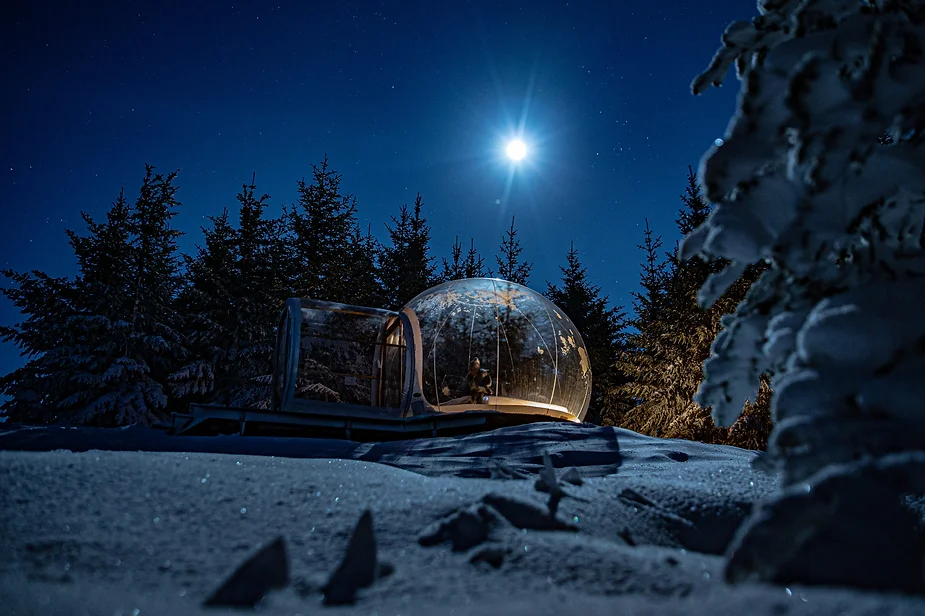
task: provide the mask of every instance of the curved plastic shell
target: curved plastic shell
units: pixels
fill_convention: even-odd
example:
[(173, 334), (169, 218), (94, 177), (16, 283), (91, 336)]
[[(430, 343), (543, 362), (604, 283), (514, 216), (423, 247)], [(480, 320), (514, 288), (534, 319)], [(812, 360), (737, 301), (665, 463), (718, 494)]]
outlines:
[[(568, 317), (545, 297), (526, 287), (509, 281), (489, 278), (473, 278), (446, 282), (420, 294), (405, 306), (416, 318), (415, 331), (420, 333), (420, 374), (422, 394), (427, 403), (440, 413), (479, 408), (510, 412), (541, 414), (579, 421), (585, 416), (590, 398), (592, 376), (588, 353), (577, 329)], [(473, 391), (471, 374), (476, 358), (483, 383), (490, 379), (492, 385)]]
[(591, 387), (591, 368), (583, 341), (569, 318), (546, 298), (523, 286), (497, 279), (482, 278), (453, 281), (436, 286), (413, 299), (399, 312), (304, 299), (289, 299), (279, 321), (273, 383), (273, 408), (281, 411), (398, 418), (414, 415), (482, 410), (547, 416), (562, 420), (581, 421), (587, 411)]

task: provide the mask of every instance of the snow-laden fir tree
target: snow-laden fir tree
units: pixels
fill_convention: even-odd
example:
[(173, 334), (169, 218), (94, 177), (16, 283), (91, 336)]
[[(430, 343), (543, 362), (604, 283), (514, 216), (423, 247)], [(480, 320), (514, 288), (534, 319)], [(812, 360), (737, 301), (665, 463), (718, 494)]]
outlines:
[(245, 357), (243, 375), (245, 381), (234, 388), (234, 394), (229, 402), (230, 406), (270, 409), (273, 359), (278, 318), (285, 300), (293, 296), (291, 273), (291, 256), (288, 212), (284, 210), (281, 216), (270, 218), (265, 214), (270, 195), (255, 196), (255, 175), (250, 185), (238, 195), (240, 206), (238, 255), (239, 259), (239, 294), (246, 318), (242, 352)]
[(18, 285), (3, 291), (28, 318), (22, 323), (2, 329), (3, 339), (17, 343), (29, 359), (26, 366), (3, 378), (0, 386), (10, 398), (2, 408), (13, 421), (103, 425), (148, 424), (164, 416), (167, 399), (163, 384), (185, 354), (178, 328), (181, 324), (172, 304), (180, 281), (175, 242), (180, 233), (169, 226), (177, 208), (175, 174), (159, 175), (148, 165), (139, 196), (132, 208), (121, 195), (108, 211), (105, 223), (97, 223), (84, 213), (89, 235), (67, 232), (79, 266), (79, 275), (72, 281), (51, 278), (38, 271), (30, 274), (4, 273)]
[(386, 307), (397, 310), (417, 295), (432, 286), (436, 279), (436, 268), (430, 255), (430, 229), (423, 214), (423, 200), (418, 192), (412, 210), (403, 204), (400, 209), (398, 217), (392, 216), (392, 226), (386, 225), (389, 236), (389, 242), (383, 246), (379, 261), (381, 277), (387, 299)]
[(10, 326), (0, 326), (0, 340), (15, 343), (27, 359), (25, 365), (0, 378), (0, 393), (7, 397), (0, 407), (3, 416), (16, 423), (53, 423), (67, 417), (67, 409), (59, 410), (58, 403), (84, 388), (71, 377), (85, 361), (82, 356), (71, 357), (61, 343), (69, 336), (66, 325), (77, 313), (76, 301), (78, 297), (76, 286), (70, 279), (52, 277), (40, 271), (22, 272), (3, 270), (3, 275), (12, 282), (11, 286), (2, 288), (3, 293), (27, 319)]
[(343, 301), (349, 304), (374, 307), (384, 307), (387, 301), (380, 274), (378, 261), (381, 250), (381, 245), (373, 235), (368, 225), (365, 234), (357, 224), (349, 242), (347, 266), (350, 283)]
[[(733, 63), (742, 85), (736, 112), (726, 131), (725, 143), (706, 154), (699, 170), (709, 200), (717, 205), (707, 221), (683, 242), (681, 256), (728, 259), (729, 267), (711, 277), (700, 293), (701, 303), (709, 306), (750, 264), (764, 259), (770, 265), (717, 337), (697, 398), (722, 426), (731, 424), (757, 388), (761, 374), (772, 373), (774, 429), (767, 456), (782, 468), (784, 489), (779, 499), (758, 509), (733, 541), (726, 573), (728, 578), (849, 585), (923, 591), (922, 538), (899, 498), (906, 492), (925, 492), (925, 378), (925, 324), (920, 303), (925, 294), (925, 253), (920, 242), (925, 204), (925, 3), (909, 0), (761, 0), (755, 20), (730, 24), (711, 66), (691, 85), (695, 94), (721, 82)], [(891, 145), (878, 142), (885, 131), (893, 137)]]
[(237, 272), (237, 238), (227, 208), (218, 216), (209, 216), (212, 228), (203, 228), (204, 244), (195, 257), (186, 256), (187, 284), (180, 294), (176, 304), (178, 311), (184, 316), (184, 339), (190, 355), (184, 365), (170, 376), (172, 394), (185, 402), (218, 402), (226, 404), (231, 384), (235, 382), (238, 343), (237, 338), (240, 317), (234, 295)]
[[(627, 336), (621, 353), (616, 362), (617, 367), (626, 377), (626, 382), (619, 385), (619, 393), (635, 402), (628, 422), (624, 413), (617, 425), (628, 426), (637, 431), (657, 436), (663, 436), (657, 421), (647, 426), (648, 418), (661, 415), (658, 409), (667, 390), (663, 366), (667, 364), (661, 339), (665, 332), (667, 323), (666, 310), (667, 262), (663, 259), (660, 251), (663, 245), (661, 237), (655, 236), (646, 218), (643, 243), (637, 246), (643, 251), (644, 257), (640, 274), (640, 291), (633, 291), (634, 318), (628, 323), (636, 330)], [(634, 422), (632, 415), (641, 418)]]
[(285, 268), (287, 255), (286, 216), (271, 218), (267, 216), (270, 196), (264, 192), (258, 197), (256, 191), (256, 173), (249, 185), (244, 185), (236, 197), (239, 204), (239, 216), (237, 234), (237, 253), (239, 278), (237, 286), (248, 322), (255, 325), (260, 324), (255, 338), (262, 338), (264, 332), (272, 331), (284, 300), (291, 297), (291, 281), (286, 278), (288, 273)]
[(271, 373), (274, 329), (286, 290), (281, 287), (281, 249), (276, 238), (282, 222), (265, 217), (270, 195), (257, 196), (254, 178), (250, 184), (244, 184), (237, 197), (239, 208), (237, 228), (232, 224), (226, 208), (220, 216), (210, 218), (212, 228), (203, 228), (204, 244), (194, 257), (187, 257), (186, 285), (179, 295), (177, 304), (184, 317), (184, 336), (189, 355), (186, 363), (170, 377), (171, 391), (180, 407), (185, 408), (189, 402), (208, 402), (232, 405), (266, 406), (269, 399), (267, 384)]
[(326, 155), (319, 165), (312, 165), (312, 182), (303, 179), (298, 182), (298, 201), (289, 212), (290, 232), (290, 282), (294, 297), (298, 297), (331, 301), (343, 301), (347, 299), (349, 283), (349, 269), (347, 264), (356, 225), (356, 199), (354, 195), (341, 193), (342, 175), (331, 168)]
[[(182, 322), (173, 304), (180, 287), (181, 279), (176, 241), (183, 234), (170, 225), (180, 205), (176, 198), (175, 171), (166, 175), (154, 173), (154, 168), (148, 164), (139, 194), (129, 218), (132, 237), (130, 243), (130, 257), (127, 263), (131, 278), (128, 299), (132, 307), (124, 315), (125, 322), (119, 319), (112, 322), (116, 350), (121, 351), (113, 366), (100, 376), (98, 386), (105, 391), (83, 411), (89, 417), (113, 414), (115, 424), (150, 423), (154, 418), (163, 416), (167, 405), (165, 386), (168, 377), (185, 357), (180, 330)], [(127, 336), (120, 330), (127, 329)]]
[(567, 314), (578, 330), (587, 348), (593, 375), (591, 397), (585, 421), (597, 424), (616, 425), (632, 403), (616, 389), (626, 380), (616, 364), (625, 344), (626, 315), (621, 306), (610, 306), (608, 297), (601, 294), (600, 287), (588, 281), (586, 268), (581, 262), (573, 243), (566, 256), (567, 265), (559, 268), (562, 273), (561, 286), (548, 283), (544, 295)]
[[(722, 316), (733, 311), (755, 279), (758, 268), (750, 267), (722, 297), (706, 310), (697, 304), (697, 291), (711, 274), (726, 266), (721, 260), (705, 261), (699, 258), (679, 259), (676, 250), (668, 254), (665, 261), (658, 253), (662, 239), (654, 238), (647, 222), (642, 250), (645, 255), (641, 277), (642, 293), (635, 293), (634, 300), (637, 316), (634, 324), (638, 332), (629, 337), (627, 348), (618, 363), (628, 377), (620, 391), (640, 403), (624, 415), (620, 426), (645, 434), (670, 438), (684, 438), (703, 442), (729, 444), (756, 449), (765, 447), (769, 430), (769, 391), (765, 383), (758, 403), (745, 402), (745, 415), (731, 428), (717, 428), (710, 416), (710, 410), (692, 401), (702, 378), (702, 365), (710, 353), (710, 345), (719, 330)], [(676, 222), (683, 237), (705, 221), (710, 211), (693, 172), (688, 168), (687, 183)]]
[[(666, 325), (662, 342), (667, 352), (671, 383), (667, 389), (675, 395), (674, 429), (668, 431), (667, 436), (680, 436), (706, 442), (721, 443), (754, 449), (765, 449), (770, 429), (770, 389), (766, 375), (762, 375), (761, 387), (755, 401), (745, 401), (742, 414), (729, 429), (718, 429), (711, 418), (711, 410), (696, 403), (694, 397), (703, 378), (703, 364), (710, 355), (712, 343), (720, 329), (723, 316), (733, 312), (744, 299), (749, 288), (767, 267), (761, 262), (748, 265), (736, 281), (710, 307), (700, 307), (697, 297), (699, 290), (710, 276), (723, 270), (729, 264), (723, 259), (703, 260), (699, 256), (680, 258), (677, 248), (669, 255), (665, 293), (664, 317)], [(682, 204), (675, 221), (683, 239), (706, 221), (712, 208), (705, 198), (695, 175), (689, 166), (685, 191), (681, 196)]]
[(514, 221), (513, 215), (510, 228), (501, 239), (500, 254), (496, 255), (496, 261), (498, 266), (497, 277), (526, 286), (528, 284), (533, 265), (528, 262), (520, 261), (520, 255), (523, 249), (517, 236)]
[(178, 329), (182, 322), (174, 308), (174, 302), (182, 281), (176, 241), (183, 233), (170, 225), (180, 205), (176, 198), (177, 187), (174, 183), (177, 171), (165, 175), (153, 173), (153, 167), (149, 166), (131, 217), (135, 237), (132, 243), (132, 297), (133, 305), (129, 320), (133, 336), (140, 341), (144, 348), (136, 350), (149, 366), (151, 377), (161, 384), (176, 366), (176, 362), (185, 354)]
[[(636, 294), (638, 333), (631, 339), (627, 355), (621, 363), (630, 378), (622, 390), (641, 403), (624, 416), (621, 426), (644, 434), (672, 438), (685, 438), (712, 443), (723, 442), (724, 432), (713, 425), (708, 414), (692, 400), (701, 378), (702, 363), (708, 354), (718, 321), (696, 305), (696, 291), (716, 264), (693, 259), (689, 262), (680, 261), (673, 252), (665, 262), (654, 253), (661, 244), (660, 238), (654, 239), (647, 221), (643, 249), (646, 253), (641, 279), (645, 293)], [(703, 200), (693, 174), (689, 171), (687, 191), (681, 197), (684, 207), (680, 210), (677, 223), (682, 236), (706, 218), (710, 206)]]

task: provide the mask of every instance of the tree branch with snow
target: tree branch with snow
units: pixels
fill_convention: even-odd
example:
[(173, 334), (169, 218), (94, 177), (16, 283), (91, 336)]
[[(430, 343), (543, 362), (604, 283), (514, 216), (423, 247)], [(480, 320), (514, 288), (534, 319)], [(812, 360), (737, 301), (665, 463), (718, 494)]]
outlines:
[[(925, 442), (900, 435), (922, 433), (925, 386), (925, 325), (920, 304), (925, 296), (925, 252), (922, 245), (925, 204), (925, 5), (911, 0), (759, 0), (759, 17), (730, 25), (709, 68), (691, 84), (695, 95), (720, 84), (732, 64), (743, 87), (722, 145), (708, 151), (698, 172), (714, 209), (708, 220), (683, 241), (681, 258), (727, 259), (731, 265), (708, 280), (698, 295), (703, 306), (713, 303), (749, 264), (764, 260), (770, 265), (716, 339), (696, 401), (712, 408), (716, 423), (729, 426), (757, 391), (760, 375), (770, 371), (775, 395), (772, 410), (775, 425), (768, 451), (783, 471), (784, 497), (760, 510), (743, 529), (730, 554), (729, 579), (857, 584), (864, 579), (879, 588), (925, 590), (919, 546), (897, 538), (908, 534), (881, 534), (878, 541), (859, 544), (850, 531), (897, 521), (893, 508), (904, 488), (914, 492), (913, 464), (875, 464), (878, 458), (921, 455)], [(811, 525), (791, 529), (794, 509), (815, 506), (825, 515)], [(866, 494), (890, 502), (860, 508)], [(832, 558), (841, 540), (856, 548)], [(785, 543), (792, 545), (785, 558), (771, 553)], [(789, 492), (802, 489), (808, 496), (795, 499)], [(809, 572), (827, 567), (823, 580)]]

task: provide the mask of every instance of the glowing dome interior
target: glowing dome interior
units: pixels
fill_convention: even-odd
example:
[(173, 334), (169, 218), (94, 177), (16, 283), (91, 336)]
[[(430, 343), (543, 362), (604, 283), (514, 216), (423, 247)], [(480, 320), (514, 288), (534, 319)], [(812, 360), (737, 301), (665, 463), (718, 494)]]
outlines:
[[(447, 282), (423, 292), (408, 303), (403, 312), (412, 312), (416, 318), (420, 337), (420, 391), (427, 403), (437, 411), (448, 412), (478, 407), (510, 412), (547, 414), (565, 419), (582, 420), (586, 414), (591, 390), (591, 370), (587, 351), (577, 329), (567, 316), (543, 296), (524, 286), (498, 279), (474, 278)], [(472, 405), (467, 375), (475, 357), (491, 381), (490, 393)]]

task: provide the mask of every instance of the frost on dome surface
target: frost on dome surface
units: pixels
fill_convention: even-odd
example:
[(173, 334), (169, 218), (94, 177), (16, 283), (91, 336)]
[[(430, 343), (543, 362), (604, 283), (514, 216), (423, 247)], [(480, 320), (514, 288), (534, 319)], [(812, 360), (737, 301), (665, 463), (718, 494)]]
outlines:
[[(591, 388), (591, 369), (586, 349), (577, 329), (567, 316), (546, 298), (522, 285), (498, 279), (474, 278), (446, 282), (421, 293), (405, 306), (416, 318), (421, 342), (420, 365), (421, 393), (428, 404), (441, 413), (463, 408), (494, 408), (499, 411), (546, 414), (566, 419), (582, 420), (587, 412)], [(476, 357), (491, 380), (490, 391), (480, 404), (472, 404), (467, 376)]]

